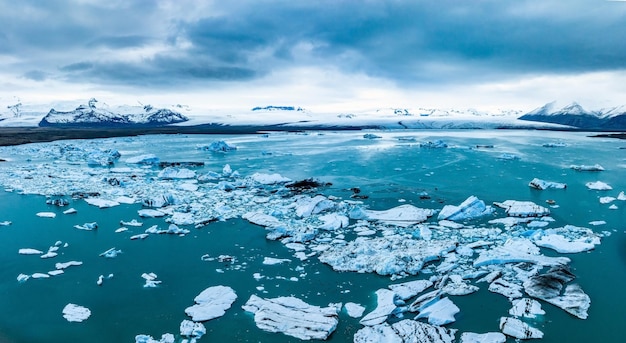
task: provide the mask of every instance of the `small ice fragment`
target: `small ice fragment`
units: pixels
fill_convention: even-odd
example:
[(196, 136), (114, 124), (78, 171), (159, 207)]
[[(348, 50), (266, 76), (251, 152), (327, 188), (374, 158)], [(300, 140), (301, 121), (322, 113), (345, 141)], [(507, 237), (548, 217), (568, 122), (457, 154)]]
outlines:
[(123, 252), (121, 250), (117, 250), (115, 249), (117, 248), (113, 247), (104, 252), (99, 255), (100, 256), (107, 258), (114, 258), (119, 254)]
[(144, 239), (149, 236), (149, 234), (145, 233), (141, 233), (143, 234), (134, 235), (129, 238), (132, 240)]
[(44, 278), (49, 278), (50, 276), (49, 274), (45, 273), (35, 273), (31, 275), (31, 278), (35, 279)]
[(534, 178), (534, 179), (530, 181), (529, 186), (536, 189), (540, 190), (551, 189), (564, 189), (568, 187), (565, 183), (561, 183), (549, 181), (542, 180), (537, 178)]
[(27, 255), (38, 255), (43, 254), (43, 251), (37, 250), (38, 249), (27, 248), (23, 248), (18, 250), (18, 254)]
[(36, 215), (40, 217), (47, 218), (55, 218), (56, 216), (56, 214), (52, 212), (38, 212)]
[(588, 223), (593, 226), (605, 225), (606, 223), (606, 221), (600, 220), (596, 221), (592, 221)]
[(280, 259), (269, 257), (264, 257), (263, 264), (266, 265), (270, 265), (281, 264), (284, 262), (291, 262), (291, 260), (289, 259)]
[(123, 232), (128, 231), (128, 228), (124, 227), (121, 227), (119, 228), (114, 231), (115, 233), (119, 233)]
[(165, 216), (165, 213), (162, 212), (157, 210), (151, 209), (140, 209), (142, 210), (138, 210), (138, 215), (141, 217), (149, 217), (147, 218), (156, 217), (161, 217)]
[(626, 201), (626, 195), (624, 191), (621, 191), (618, 196), (617, 199), (618, 200), (622, 201)]
[(40, 256), (40, 258), (44, 259), (56, 257), (59, 254), (53, 251), (48, 251), (48, 252)]
[(203, 324), (188, 320), (183, 320), (180, 325), (180, 335), (184, 337), (190, 338), (194, 343), (196, 339), (200, 339), (206, 333), (206, 329)]
[(599, 198), (599, 202), (602, 204), (608, 204), (616, 200), (616, 198), (615, 197), (607, 196), (605, 197), (601, 197)]
[(499, 332), (490, 332), (482, 334), (466, 332), (461, 335), (460, 343), (506, 343), (506, 336)]
[(60, 263), (56, 263), (55, 266), (56, 269), (65, 269), (72, 266), (79, 266), (83, 264), (83, 262), (77, 261), (68, 261), (70, 262)]
[(601, 181), (598, 181), (594, 182), (589, 182), (585, 184), (588, 189), (593, 190), (599, 190), (603, 191), (608, 190), (612, 190), (613, 188), (609, 185)]
[(17, 278), (17, 281), (21, 283), (27, 281), (30, 277), (29, 275), (23, 274), (19, 274)]
[(10, 221), (2, 221), (1, 223), (0, 221), (0, 226), (8, 226), (12, 224), (12, 222)]
[(98, 228), (98, 224), (96, 222), (92, 222), (90, 223), (85, 223), (82, 225), (75, 225), (74, 228), (82, 230), (90, 231), (94, 230)]
[(62, 270), (52, 270), (54, 271), (50, 271), (47, 273), (51, 276), (56, 276), (62, 274), (64, 274), (64, 271)]
[(250, 178), (254, 181), (261, 184), (266, 185), (268, 185), (284, 183), (292, 181), (291, 179), (284, 177), (281, 175), (276, 173), (272, 174), (254, 173)]
[(604, 169), (601, 165), (597, 164), (593, 165), (571, 165), (570, 168), (577, 171), (604, 171)]
[(154, 273), (144, 273), (140, 276), (145, 280), (144, 288), (154, 288), (158, 286), (161, 282), (160, 280), (156, 280), (158, 276)]
[(136, 219), (132, 219), (132, 220), (128, 222), (124, 221), (120, 221), (120, 224), (125, 226), (140, 227), (144, 224), (142, 222), (138, 222)]
[(62, 312), (65, 319), (70, 322), (81, 322), (89, 318), (91, 314), (91, 312), (88, 308), (81, 306), (69, 303), (64, 308)]
[(610, 207), (609, 205), (609, 209), (613, 210), (617, 210), (618, 208), (618, 206), (614, 204), (613, 203)]
[(214, 286), (206, 289), (193, 299), (196, 304), (185, 309), (185, 313), (193, 319), (193, 321), (206, 321), (223, 316), (227, 310), (231, 307), (232, 303), (236, 300), (237, 296), (232, 288), (224, 286)]
[(365, 308), (365, 307), (353, 302), (347, 302), (344, 306), (345, 309), (348, 315), (349, 316), (353, 318), (358, 318), (362, 316), (364, 312)]
[(120, 205), (120, 203), (112, 200), (103, 199), (99, 198), (85, 198), (84, 200), (90, 205), (96, 206), (102, 209), (103, 208), (108, 208)]
[(64, 213), (62, 214), (73, 214), (77, 213), (77, 210), (73, 208), (71, 208), (62, 212)]
[(104, 276), (102, 275), (101, 274), (98, 278), (97, 282), (96, 282), (98, 286), (101, 286), (103, 283)]

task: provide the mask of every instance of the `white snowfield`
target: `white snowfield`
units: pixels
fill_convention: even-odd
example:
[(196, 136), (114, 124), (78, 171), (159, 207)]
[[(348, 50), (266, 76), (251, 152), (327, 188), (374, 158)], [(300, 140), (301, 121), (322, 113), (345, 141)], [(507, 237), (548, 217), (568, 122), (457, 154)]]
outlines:
[[(114, 162), (114, 168), (89, 165), (89, 161), (94, 153), (94, 145), (80, 141), (68, 141), (0, 148), (0, 152), (22, 157), (24, 161), (10, 161), (11, 168), (0, 168), (0, 184), (16, 193), (83, 198), (93, 205), (111, 204), (121, 197), (136, 198), (137, 216), (157, 219), (173, 225), (163, 230), (152, 224), (144, 231), (137, 220), (120, 222), (134, 229), (132, 236), (124, 236), (125, 240), (158, 239), (155, 234), (168, 233), (184, 236), (179, 239), (193, 239), (194, 234), (185, 235), (194, 227), (200, 229), (217, 220), (245, 220), (260, 227), (249, 225), (251, 229), (265, 231), (267, 239), (278, 240), (294, 259), (278, 259), (261, 256), (267, 269), (280, 262), (294, 268), (303, 267), (300, 261), (319, 261), (340, 272), (375, 273), (390, 277), (389, 289), (382, 288), (375, 293), (379, 305), (359, 307), (356, 303), (345, 304), (350, 316), (360, 317), (363, 325), (354, 336), (354, 342), (455, 342), (456, 331), (442, 327), (454, 321), (459, 309), (455, 304), (455, 296), (470, 296), (481, 288), (493, 292), (494, 297), (506, 297), (511, 303), (511, 317), (503, 317), (500, 322), (501, 333), (518, 338), (537, 338), (542, 336), (541, 332), (516, 319), (542, 315), (533, 298), (551, 304), (578, 318), (586, 319), (591, 301), (569, 271), (570, 258), (559, 255), (589, 251), (601, 242), (602, 235), (586, 228), (569, 225), (556, 227), (548, 209), (527, 200), (506, 200), (490, 206), (474, 195), (457, 205), (442, 205), (435, 201), (421, 203), (424, 208), (408, 204), (373, 210), (364, 202), (325, 194), (323, 187), (309, 193), (295, 192), (284, 183), (293, 178), (276, 173), (251, 172), (242, 174), (228, 166), (209, 171), (207, 167), (192, 170), (183, 168), (163, 169), (151, 163), (136, 165), (142, 161), (154, 161), (158, 156), (148, 156), (152, 150), (136, 151)], [(294, 296), (263, 299), (253, 294), (242, 308), (254, 314), (254, 321), (260, 329), (304, 339), (326, 339), (336, 328), (343, 315), (340, 304), (321, 307), (308, 304)], [(205, 289), (185, 311), (193, 320), (180, 325), (190, 340), (203, 331), (197, 322), (219, 317), (229, 310), (238, 296), (229, 286), (216, 286)], [(83, 262), (56, 263), (56, 270), (49, 273), (24, 273), (17, 276), (18, 282), (42, 282), (72, 266), (80, 266)], [(480, 340), (502, 342), (501, 335), (490, 333), (466, 335), (462, 340), (469, 342)], [(163, 335), (160, 341), (146, 335), (138, 335), (136, 342), (169, 342), (171, 336)], [(148, 287), (158, 286), (161, 281), (151, 272), (143, 276)], [(415, 312), (418, 319), (389, 320), (390, 316), (403, 316), (407, 312)], [(106, 151), (113, 140), (96, 140), (100, 152)], [(156, 145), (160, 137), (127, 138)], [(24, 248), (20, 254), (44, 254), (43, 250)], [(106, 250), (103, 256), (114, 257), (116, 249)], [(139, 209), (139, 203), (153, 207)], [(365, 305), (367, 300), (352, 300)], [(138, 241), (131, 244), (141, 246), (144, 242)], [(29, 260), (34, 256), (18, 256)], [(526, 181), (519, 181), (526, 188)]]

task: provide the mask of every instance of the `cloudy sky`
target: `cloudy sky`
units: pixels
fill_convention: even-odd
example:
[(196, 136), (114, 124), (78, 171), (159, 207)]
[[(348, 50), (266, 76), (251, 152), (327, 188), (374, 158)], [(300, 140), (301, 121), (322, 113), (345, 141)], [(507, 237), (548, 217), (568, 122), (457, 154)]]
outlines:
[(313, 1), (243, 0), (21, 0), (0, 2), (0, 99), (18, 98), (24, 103), (84, 99), (95, 96), (110, 102), (182, 103), (208, 108), (247, 107), (261, 105), (295, 105), (319, 110), (422, 106), (532, 109), (552, 100), (567, 101), (577, 100), (590, 108), (626, 104), (626, 2), (599, 0), (397, 0), (381, 1), (317, 0)]

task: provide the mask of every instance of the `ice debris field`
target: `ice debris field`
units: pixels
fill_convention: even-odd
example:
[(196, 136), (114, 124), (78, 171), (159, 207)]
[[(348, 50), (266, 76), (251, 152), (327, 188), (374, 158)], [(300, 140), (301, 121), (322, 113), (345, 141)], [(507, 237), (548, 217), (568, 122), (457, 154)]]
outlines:
[[(555, 220), (551, 214), (562, 209), (558, 201), (501, 198), (488, 203), (478, 194), (467, 194), (464, 201), (444, 204), (432, 200), (428, 192), (420, 192), (421, 207), (396, 198), (396, 205), (373, 209), (367, 197), (354, 187), (338, 196), (329, 191), (331, 184), (315, 175), (300, 179), (274, 170), (242, 171), (219, 162), (239, 153), (235, 145), (205, 136), (206, 145), (178, 147), (178, 160), (164, 160), (157, 147), (162, 136), (119, 139), (68, 141), (0, 148), (0, 156), (8, 160), (0, 165), (0, 182), (8, 193), (45, 196), (51, 210), (32, 214), (52, 222), (77, 213), (73, 206), (82, 201), (105, 212), (109, 207), (136, 205), (135, 218), (119, 218), (119, 227), (102, 227), (96, 222), (76, 222), (72, 229), (86, 232), (104, 230), (115, 232), (119, 240), (136, 240), (133, 249), (142, 250), (142, 241), (159, 239), (164, 235), (192, 240), (199, 230), (210, 230), (214, 223), (242, 219), (263, 231), (267, 240), (281, 243), (291, 258), (262, 257), (264, 266), (287, 266), (300, 274), (284, 280), (296, 282), (317, 277), (306, 270), (313, 263), (322, 263), (337, 272), (371, 273), (387, 278), (387, 286), (371, 291), (374, 305), (367, 299), (346, 302), (338, 292), (336, 301), (324, 303), (302, 299), (294, 292), (271, 298), (260, 283), (266, 276), (243, 267), (240, 272), (250, 274), (250, 281), (259, 283), (254, 294), (240, 294), (217, 278), (207, 279), (206, 288), (178, 312), (187, 316), (178, 327), (163, 328), (163, 335), (137, 333), (134, 342), (191, 342), (225, 339), (218, 337), (203, 338), (212, 321), (230, 311), (242, 311), (259, 330), (290, 336), (301, 340), (330, 339), (342, 321), (356, 317), (359, 327), (345, 329), (355, 342), (504, 342), (508, 339), (540, 339), (551, 323), (543, 319), (546, 307), (555, 306), (577, 320), (588, 318), (592, 300), (577, 282), (570, 255), (594, 250), (611, 232)], [(535, 192), (567, 192), (573, 188), (586, 189), (599, 206), (620, 209), (626, 196), (598, 178), (604, 168), (598, 164), (563, 166), (563, 170), (590, 175), (596, 180), (574, 184), (528, 176), (525, 180), (516, 175), (508, 176)], [(478, 310), (458, 307), (459, 298), (478, 294), (481, 289), (510, 302), (510, 309), (498, 317), (482, 319), (494, 323), (490, 332), (461, 332), (451, 326), (461, 312)], [(14, 252), (26, 258), (54, 259), (54, 268), (24, 269), (14, 280), (22, 287), (69, 273), (75, 268), (90, 268), (81, 261), (65, 260), (62, 252), (73, 245), (59, 240), (48, 247), (25, 245)], [(86, 322), (98, 314), (68, 298), (66, 306), (58, 313), (69, 322)], [(475, 149), (441, 142), (416, 144), (398, 139), (403, 148), (420, 150)], [(205, 254), (196, 258), (237, 267), (245, 252), (241, 256)], [(157, 288), (171, 281), (148, 270), (140, 275), (144, 288)], [(106, 287), (116, 282), (116, 274), (97, 271), (92, 287)], [(92, 253), (103, 259), (125, 259), (127, 251), (113, 247)], [(605, 227), (606, 221), (589, 221), (589, 226)], [(0, 230), (11, 230), (12, 222), (2, 221)], [(159, 220), (160, 224), (144, 225), (148, 220)], [(514, 163), (518, 158), (506, 158), (506, 163)], [(232, 307), (242, 296), (242, 306)], [(501, 154), (489, 155), (495, 162)], [(198, 161), (217, 159), (210, 164)], [(173, 240), (167, 244), (183, 244)]]

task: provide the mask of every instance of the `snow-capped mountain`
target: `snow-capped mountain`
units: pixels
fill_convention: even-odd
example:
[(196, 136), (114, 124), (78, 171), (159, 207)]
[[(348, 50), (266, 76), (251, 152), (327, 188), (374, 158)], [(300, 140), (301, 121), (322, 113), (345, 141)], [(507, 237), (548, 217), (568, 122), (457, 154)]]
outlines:
[(626, 130), (626, 106), (607, 108), (595, 111), (587, 110), (577, 103), (574, 102), (562, 107), (555, 102), (551, 102), (518, 118), (521, 120), (567, 125), (581, 129), (604, 130)]
[(80, 105), (74, 110), (65, 112), (51, 109), (45, 117), (39, 122), (39, 126), (96, 126), (100, 127), (137, 126), (161, 126), (175, 123), (186, 122), (188, 118), (177, 112), (165, 108), (156, 109), (149, 105), (141, 106), (126, 106), (112, 110), (105, 106), (101, 108), (96, 106), (97, 100), (93, 98), (85, 105)]

